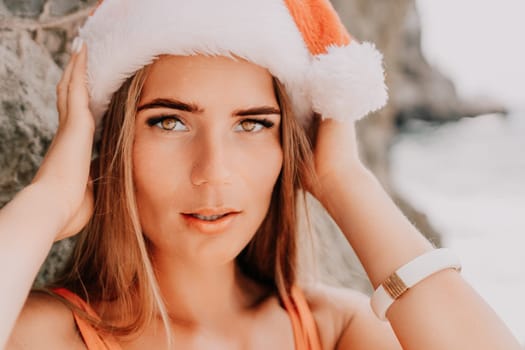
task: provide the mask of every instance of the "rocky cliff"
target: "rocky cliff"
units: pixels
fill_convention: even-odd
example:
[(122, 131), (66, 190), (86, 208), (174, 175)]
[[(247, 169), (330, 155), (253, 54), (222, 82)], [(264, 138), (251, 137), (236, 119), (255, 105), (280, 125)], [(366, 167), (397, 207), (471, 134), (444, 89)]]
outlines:
[[(4, 205), (15, 193), (29, 182), (36, 170), (49, 144), (56, 126), (57, 114), (55, 108), (55, 86), (60, 77), (61, 70), (68, 58), (69, 46), (76, 31), (93, 6), (94, 0), (2, 0), (0, 6), (0, 207)], [(428, 65), (420, 50), (420, 26), (414, 0), (333, 0), (334, 5), (354, 36), (361, 40), (374, 41), (384, 54), (391, 97), (388, 106), (380, 112), (370, 116), (358, 124), (362, 155), (368, 165), (376, 174), (386, 188), (390, 190), (388, 162), (388, 150), (393, 136), (397, 133), (396, 125), (409, 118), (418, 118), (434, 120), (449, 120), (486, 111), (486, 107), (468, 104), (458, 99), (453, 85), (448, 79)], [(322, 278), (331, 282), (349, 285), (366, 290), (369, 286), (357, 260), (331, 220), (324, 215), (321, 210), (315, 209), (317, 219), (313, 226), (323, 234), (317, 236), (317, 246)], [(60, 265), (72, 245), (69, 241), (56, 244), (39, 277), (39, 282), (48, 279)], [(428, 224), (423, 214), (417, 212), (394, 193), (391, 193), (397, 202), (422, 231), (439, 244), (439, 237)]]

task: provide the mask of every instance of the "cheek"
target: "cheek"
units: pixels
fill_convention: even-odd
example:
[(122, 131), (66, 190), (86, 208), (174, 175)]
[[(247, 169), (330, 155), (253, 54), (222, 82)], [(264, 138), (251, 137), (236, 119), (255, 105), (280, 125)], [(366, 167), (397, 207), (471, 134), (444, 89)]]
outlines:
[(133, 176), (135, 188), (135, 193), (141, 221), (146, 230), (149, 222), (158, 222), (160, 214), (166, 212), (166, 209), (173, 207), (173, 199), (178, 186), (176, 181), (182, 178), (180, 161), (173, 161), (173, 155), (167, 154), (168, 147), (159, 147), (158, 144), (139, 141), (135, 143), (133, 151)]
[(263, 199), (265, 204), (269, 204), (272, 192), (281, 170), (283, 161), (283, 155), (281, 147), (278, 142), (274, 142), (261, 145), (255, 145), (251, 148), (245, 148), (243, 151), (243, 160), (240, 165), (241, 170), (244, 174), (243, 178), (245, 179), (251, 193), (258, 197), (253, 199), (255, 204), (261, 203)]

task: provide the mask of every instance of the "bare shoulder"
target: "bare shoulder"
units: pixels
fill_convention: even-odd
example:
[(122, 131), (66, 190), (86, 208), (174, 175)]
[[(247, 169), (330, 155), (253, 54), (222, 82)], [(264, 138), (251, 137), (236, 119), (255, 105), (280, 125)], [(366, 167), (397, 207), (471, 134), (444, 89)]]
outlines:
[(331, 286), (324, 284), (318, 284), (304, 288), (304, 293), (311, 310), (319, 331), (323, 349), (376, 349), (395, 350), (402, 349), (388, 322), (380, 321), (372, 312), (369, 302), (369, 297), (362, 293), (351, 289)]
[(77, 331), (74, 319), (71, 311), (65, 304), (49, 295), (41, 292), (32, 292), (29, 296), (16, 323), (7, 345), (6, 350), (38, 349), (85, 349), (83, 342)]

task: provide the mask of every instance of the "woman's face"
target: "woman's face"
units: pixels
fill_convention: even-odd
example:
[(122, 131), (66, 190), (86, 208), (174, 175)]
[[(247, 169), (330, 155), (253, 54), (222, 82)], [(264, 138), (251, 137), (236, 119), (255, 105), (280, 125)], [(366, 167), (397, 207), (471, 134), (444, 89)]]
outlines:
[(270, 73), (266, 70), (249, 62), (221, 57), (189, 56), (163, 56), (151, 66), (138, 104), (133, 151), (133, 171), (139, 214), (143, 231), (152, 244), (153, 254), (162, 254), (202, 263), (223, 263), (233, 260), (252, 238), (267, 213), (273, 189), (281, 169), (283, 157), (280, 141), (280, 113)]

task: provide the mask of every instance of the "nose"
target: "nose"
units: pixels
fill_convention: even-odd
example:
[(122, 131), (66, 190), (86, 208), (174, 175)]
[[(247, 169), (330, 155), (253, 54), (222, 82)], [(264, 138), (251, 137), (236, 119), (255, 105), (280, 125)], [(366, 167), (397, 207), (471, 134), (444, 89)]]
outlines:
[(231, 162), (234, 157), (231, 147), (229, 147), (227, 138), (209, 133), (198, 136), (194, 141), (194, 146), (196, 150), (191, 171), (190, 178), (193, 185), (198, 186), (206, 184), (215, 186), (220, 185), (230, 184), (232, 180)]

